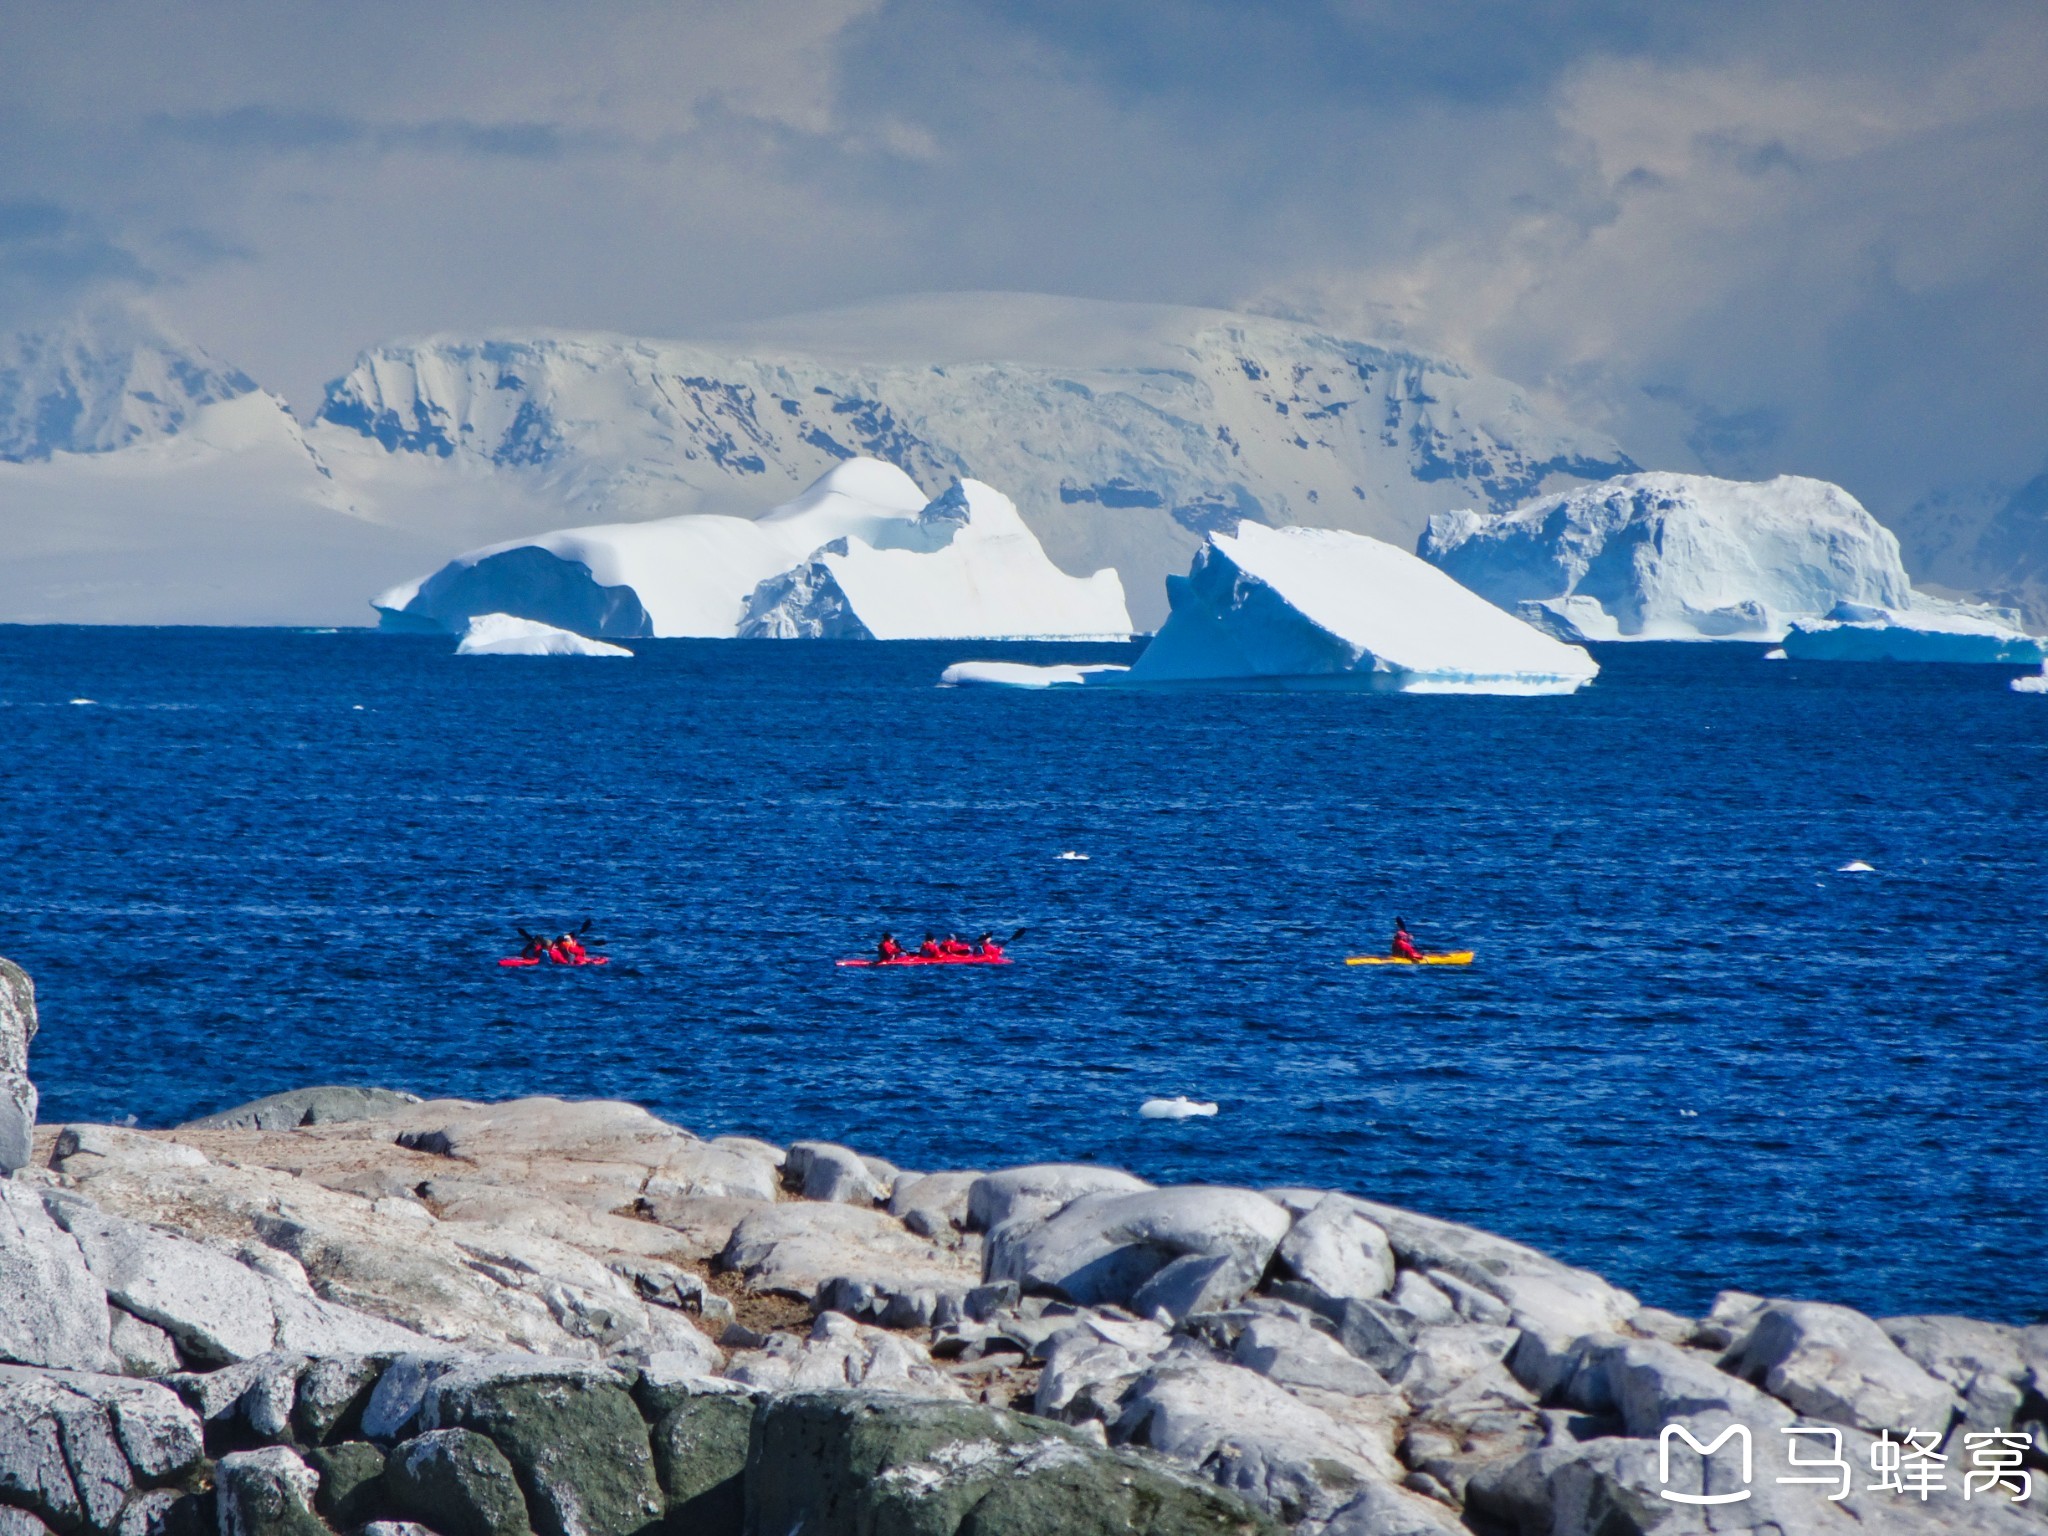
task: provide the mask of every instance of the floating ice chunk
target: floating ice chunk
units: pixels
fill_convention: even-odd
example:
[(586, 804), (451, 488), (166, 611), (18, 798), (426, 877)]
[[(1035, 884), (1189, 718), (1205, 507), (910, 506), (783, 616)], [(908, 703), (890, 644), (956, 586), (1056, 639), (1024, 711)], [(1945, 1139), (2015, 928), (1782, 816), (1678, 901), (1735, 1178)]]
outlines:
[(2044, 661), (2042, 674), (2018, 677), (2010, 683), (2011, 690), (2019, 692), (2048, 694), (2048, 661)]
[(1913, 594), (1909, 604), (1894, 608), (1845, 602), (1837, 605), (1824, 619), (1795, 623), (1785, 638), (1785, 649), (1794, 659), (1811, 660), (2048, 664), (2048, 644), (2020, 629), (2017, 614), (1987, 605), (1958, 603)]
[(1139, 1113), (1143, 1118), (1180, 1120), (1189, 1118), (1214, 1116), (1219, 1112), (1217, 1103), (1194, 1101), (1184, 1096), (1177, 1096), (1171, 1099), (1159, 1098), (1149, 1099), (1140, 1106)]
[(1786, 650), (1782, 647), (1777, 647), (1765, 652), (1762, 659), (1769, 661), (1781, 661), (1789, 659)]
[(593, 640), (566, 630), (501, 613), (478, 615), (468, 621), (456, 655), (495, 655), (629, 657), (634, 654), (626, 648)]
[(1082, 862), (1089, 861), (1090, 856), (1083, 852), (1069, 850), (1061, 852), (1058, 856), (1060, 860)]
[(1585, 650), (1552, 638), (1500, 609), (1411, 554), (1375, 539), (1341, 531), (1304, 528), (1271, 529), (1247, 521), (1234, 536), (1212, 532), (1186, 578), (1169, 578), (1170, 617), (1123, 679), (1131, 685), (1256, 681), (1279, 688), (1371, 688), (1413, 692), (1532, 694), (1571, 692), (1591, 681), (1599, 669)]
[(69, 700), (69, 703), (76, 706), (87, 706), (96, 704), (98, 702), (89, 698), (80, 697)]
[(939, 687), (988, 686), (1033, 689), (1085, 685), (1092, 675), (1119, 673), (1129, 669), (1114, 664), (1066, 665), (1039, 666), (1021, 663), (969, 661), (951, 664), (942, 672)]
[(1873, 866), (1861, 859), (1853, 860), (1839, 868), (1838, 873), (1874, 872)]
[(1826, 482), (1791, 475), (1751, 484), (1686, 473), (1633, 474), (1541, 498), (1507, 513), (1446, 512), (1432, 518), (1417, 548), (1421, 556), (1490, 600), (1565, 639), (1782, 639), (1789, 619), (1821, 616), (1843, 600), (1904, 607), (1912, 598), (1896, 540), (1847, 491)]

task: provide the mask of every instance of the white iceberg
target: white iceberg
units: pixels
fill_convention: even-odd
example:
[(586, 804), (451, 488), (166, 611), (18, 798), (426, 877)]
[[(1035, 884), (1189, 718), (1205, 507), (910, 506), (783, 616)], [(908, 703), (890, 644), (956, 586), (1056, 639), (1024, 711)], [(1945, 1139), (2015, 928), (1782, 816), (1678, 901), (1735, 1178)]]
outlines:
[(2048, 661), (2044, 661), (2043, 670), (2040, 674), (2027, 675), (2012, 680), (2010, 687), (2015, 692), (2048, 694)]
[(459, 655), (495, 655), (629, 657), (634, 653), (623, 647), (591, 639), (566, 630), (503, 613), (491, 613), (470, 618), (455, 653)]
[(1905, 610), (1914, 600), (1895, 537), (1842, 488), (1823, 481), (1789, 475), (1754, 484), (1687, 474), (1645, 472), (1544, 497), (1506, 513), (1454, 511), (1433, 516), (1417, 548), (1422, 557), (1485, 597), (1570, 640), (1673, 639), (1782, 640), (1794, 620), (1820, 618), (1844, 602)]
[(1128, 685), (1255, 681), (1281, 688), (1364, 687), (1413, 692), (1568, 693), (1591, 681), (1599, 669), (1585, 650), (1550, 637), (1500, 609), (1410, 553), (1366, 536), (1327, 529), (1273, 529), (1246, 522), (1235, 535), (1211, 534), (1186, 577), (1169, 578), (1170, 618), (1126, 674), (1103, 680)]
[(2048, 653), (2043, 641), (2019, 628), (2016, 614), (1995, 607), (1949, 602), (1914, 593), (1910, 607), (1897, 608), (1841, 603), (1824, 619), (1796, 621), (1783, 640), (1788, 657), (1800, 660), (2048, 664)]
[(1199, 1117), (1214, 1117), (1220, 1108), (1215, 1102), (1197, 1102), (1182, 1095), (1170, 1099), (1160, 1098), (1147, 1099), (1140, 1107), (1139, 1113), (1142, 1118), (1178, 1120)]
[(991, 686), (1030, 689), (1085, 685), (1095, 675), (1125, 672), (1129, 668), (1115, 664), (1043, 665), (993, 661), (967, 661), (950, 665), (941, 673), (939, 687)]
[(373, 599), (387, 628), (455, 628), (478, 612), (508, 612), (594, 635), (733, 638), (1126, 638), (1132, 628), (1115, 571), (1073, 578), (1053, 566), (1006, 496), (967, 479), (930, 501), (902, 469), (861, 457), (836, 466), (798, 498), (755, 519), (702, 514), (571, 529), (471, 550), (425, 578)]

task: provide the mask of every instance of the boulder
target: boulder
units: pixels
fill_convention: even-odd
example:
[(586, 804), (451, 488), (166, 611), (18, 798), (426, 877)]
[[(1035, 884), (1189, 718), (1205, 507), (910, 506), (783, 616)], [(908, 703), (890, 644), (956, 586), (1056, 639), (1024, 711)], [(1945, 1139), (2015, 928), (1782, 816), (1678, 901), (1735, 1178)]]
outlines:
[(1281, 1315), (1265, 1314), (1252, 1317), (1237, 1338), (1232, 1354), (1235, 1362), (1286, 1387), (1307, 1387), (1353, 1396), (1389, 1394), (1394, 1390), (1373, 1367), (1344, 1348), (1337, 1340), (1302, 1321)]
[(1151, 1188), (1148, 1183), (1122, 1171), (1085, 1165), (1044, 1164), (997, 1171), (976, 1180), (969, 1188), (967, 1229), (987, 1232), (1015, 1218), (1049, 1216), (1083, 1194), (1103, 1192), (1134, 1192)]
[(306, 1444), (317, 1445), (333, 1440), (352, 1439), (361, 1434), (365, 1410), (389, 1356), (339, 1355), (313, 1359), (299, 1377), (293, 1412), (298, 1437)]
[(867, 1206), (873, 1206), (886, 1199), (888, 1191), (873, 1174), (859, 1154), (846, 1147), (821, 1141), (801, 1141), (791, 1144), (780, 1173), (783, 1183), (806, 1199)]
[(628, 1536), (660, 1518), (663, 1506), (647, 1430), (621, 1376), (614, 1370), (575, 1361), (498, 1354), (462, 1363), (434, 1378), (427, 1386), (419, 1417), (423, 1429), (465, 1428), (492, 1439), (517, 1473), (532, 1523), (541, 1536)]
[[(1966, 1418), (1972, 1430), (2003, 1429), (2013, 1425), (2029, 1393), (2030, 1369), (2026, 1330), (1967, 1318), (1948, 1316), (1918, 1316), (1883, 1319), (1879, 1326), (1912, 1362), (1962, 1397)], [(2040, 1352), (2048, 1360), (2048, 1348)]]
[(132, 1495), (122, 1512), (116, 1536), (215, 1536), (217, 1525), (214, 1500), (207, 1494), (193, 1493), (174, 1488), (143, 1489)]
[(36, 1370), (18, 1366), (0, 1366), (0, 1500), (30, 1509), (47, 1524), (66, 1531), (82, 1525), (101, 1532), (112, 1531), (137, 1476), (157, 1481), (182, 1473), (199, 1462), (203, 1450), (199, 1419), (172, 1393), (158, 1384), (93, 1373)]
[(803, 1394), (771, 1401), (759, 1415), (747, 1470), (747, 1530), (825, 1536), (890, 1532), (902, 1536), (1048, 1536), (1271, 1536), (1273, 1523), (1237, 1499), (1138, 1459), (1095, 1446), (1074, 1431), (992, 1408), (843, 1394)]
[(120, 1307), (168, 1331), (185, 1353), (207, 1361), (226, 1362), (246, 1359), (270, 1350), (276, 1335), (276, 1319), (265, 1283), (255, 1272), (229, 1256), (170, 1233), (107, 1214), (81, 1198), (52, 1196), (47, 1203), (51, 1214), (75, 1239), (93, 1276)]
[(13, 962), (0, 957), (0, 1176), (27, 1166), (33, 1154), (33, 1139), (38, 1103), (38, 1095), (28, 1074), (29, 1045), (38, 1029), (33, 982), (26, 972)]
[(1910, 1360), (1873, 1320), (1846, 1307), (1822, 1303), (1773, 1301), (1761, 1309), (1730, 1355), (1729, 1368), (1808, 1417), (1872, 1431), (1929, 1431), (1945, 1436), (1959, 1405), (1954, 1391)]
[(1210, 1254), (1185, 1254), (1168, 1262), (1133, 1292), (1128, 1301), (1130, 1310), (1143, 1317), (1167, 1316), (1176, 1322), (1197, 1313), (1215, 1311), (1232, 1306), (1246, 1295), (1258, 1278), (1239, 1255), (1227, 1252)]
[(707, 1143), (687, 1143), (665, 1147), (645, 1186), (645, 1198), (710, 1198), (770, 1201), (776, 1199), (781, 1161), (747, 1144)]
[(744, 1523), (745, 1473), (756, 1400), (751, 1394), (709, 1391), (681, 1397), (658, 1419), (652, 1435), (657, 1478), (667, 1500), (669, 1529), (699, 1536), (740, 1536)]
[(1253, 1191), (1220, 1187), (1185, 1186), (1132, 1193), (1103, 1192), (1079, 1196), (1044, 1222), (1009, 1220), (989, 1234), (986, 1263), (987, 1279), (1014, 1279), (1027, 1291), (1050, 1292), (1082, 1305), (1124, 1304), (1161, 1269), (1184, 1255), (1221, 1256), (1231, 1261), (1226, 1280), (1209, 1279), (1208, 1285), (1217, 1292), (1242, 1279), (1239, 1295), (1256, 1283), (1291, 1224), (1285, 1209)]
[(651, 1184), (641, 1197), (639, 1207), (651, 1221), (672, 1232), (671, 1250), (690, 1260), (700, 1262), (714, 1258), (726, 1247), (737, 1227), (750, 1216), (773, 1207), (772, 1197), (746, 1199), (676, 1194)]
[(1372, 1483), (1325, 1525), (1322, 1536), (1469, 1536), (1470, 1528), (1450, 1509), (1432, 1499), (1399, 1487)]
[(1121, 1414), (1123, 1398), (1130, 1387), (1164, 1356), (1174, 1341), (1168, 1330), (1153, 1323), (1127, 1323), (1086, 1315), (1079, 1322), (1047, 1341), (1042, 1350), (1043, 1367), (1032, 1404), (1035, 1414), (1071, 1423), (1112, 1422)]
[(1122, 1414), (1110, 1431), (1113, 1442), (1148, 1447), (1203, 1474), (1289, 1524), (1330, 1518), (1373, 1482), (1395, 1483), (1403, 1473), (1388, 1442), (1361, 1427), (1342, 1422), (1253, 1371), (1231, 1364), (1170, 1360), (1146, 1373), (1128, 1392)]
[(769, 1392), (780, 1392), (855, 1388), (946, 1398), (964, 1397), (959, 1387), (933, 1363), (923, 1346), (913, 1339), (863, 1324), (830, 1311), (820, 1314), (807, 1337), (799, 1340), (788, 1334), (771, 1335), (760, 1348), (735, 1352), (726, 1369), (727, 1378)]
[(328, 1529), (313, 1508), (320, 1477), (295, 1452), (281, 1445), (223, 1456), (216, 1466), (215, 1481), (220, 1536), (328, 1536)]
[(942, 1240), (969, 1227), (969, 1197), (973, 1186), (985, 1176), (975, 1171), (949, 1171), (902, 1178), (892, 1190), (887, 1209), (917, 1235)]
[[(0, 1504), (0, 1536), (49, 1536), (49, 1527), (35, 1515), (26, 1510), (10, 1505)], [(124, 1524), (120, 1536), (129, 1536)], [(138, 1531), (137, 1536), (145, 1536)]]
[(1334, 1300), (1381, 1297), (1395, 1284), (1394, 1254), (1384, 1231), (1349, 1196), (1327, 1195), (1306, 1213), (1298, 1217), (1280, 1243), (1276, 1255), (1286, 1273)]
[(827, 1280), (842, 1277), (871, 1280), (893, 1292), (920, 1287), (964, 1292), (981, 1281), (979, 1255), (971, 1249), (946, 1248), (914, 1235), (886, 1211), (855, 1206), (806, 1201), (764, 1207), (739, 1223), (717, 1261), (718, 1268), (742, 1274), (750, 1290), (779, 1292), (810, 1301)]
[(348, 1441), (306, 1450), (303, 1457), (320, 1479), (314, 1502), (316, 1512), (338, 1530), (357, 1529), (384, 1510), (386, 1500), (384, 1480), (386, 1457), (378, 1447), (361, 1441)]
[(395, 1507), (444, 1536), (528, 1536), (531, 1530), (519, 1480), (510, 1461), (489, 1438), (470, 1430), (455, 1428), (431, 1431), (398, 1445), (392, 1452), (384, 1474), (386, 1488)]
[(130, 1376), (152, 1378), (162, 1377), (180, 1371), (182, 1363), (172, 1339), (166, 1331), (119, 1308), (109, 1308), (110, 1324), (109, 1345), (121, 1371)]
[(0, 1360), (28, 1365), (89, 1370), (113, 1370), (119, 1367), (110, 1345), (110, 1318), (105, 1289), (89, 1270), (77, 1240), (54, 1221), (36, 1192), (11, 1179), (0, 1178)]
[(304, 1126), (378, 1120), (422, 1102), (418, 1095), (376, 1087), (312, 1086), (275, 1094), (186, 1122), (178, 1129), (238, 1129), (272, 1131), (294, 1129)]
[(204, 1167), (210, 1160), (199, 1149), (144, 1132), (118, 1126), (67, 1124), (58, 1129), (52, 1148), (52, 1165), (68, 1178), (86, 1178), (109, 1166), (134, 1171), (178, 1167)]
[(1419, 1329), (1412, 1340), (1407, 1358), (1395, 1381), (1416, 1404), (1428, 1403), (1455, 1390), (1458, 1386), (1505, 1360), (1522, 1335), (1512, 1327), (1456, 1324)]

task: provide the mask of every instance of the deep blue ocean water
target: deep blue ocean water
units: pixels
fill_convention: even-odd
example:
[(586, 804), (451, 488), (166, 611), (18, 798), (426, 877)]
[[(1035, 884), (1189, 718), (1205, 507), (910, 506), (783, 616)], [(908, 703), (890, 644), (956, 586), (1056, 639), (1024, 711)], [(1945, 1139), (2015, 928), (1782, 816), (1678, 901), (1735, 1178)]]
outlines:
[[(46, 1118), (171, 1123), (292, 1085), (349, 1080), (488, 1099), (532, 1092), (627, 1097), (700, 1132), (834, 1138), (915, 1168), (1101, 1159), (1153, 1178), (1336, 1186), (1511, 1234), (1626, 1283), (1650, 1302), (1696, 1313), (1720, 1287), (2029, 1322), (2048, 1314), (2048, 1194), (2040, 1138), (2048, 1103), (2048, 703), (2009, 692), (2007, 668), (1765, 664), (1752, 646), (1602, 647), (1600, 683), (1573, 699), (937, 690), (940, 668), (967, 655), (1114, 660), (1121, 648), (646, 642), (633, 662), (452, 658), (446, 640), (345, 632), (0, 628), (0, 948), (36, 974), (45, 1024), (32, 1058)], [(865, 973), (834, 968), (883, 927), (1029, 927), (1009, 969)], [(612, 943), (608, 970), (504, 971), (515, 924), (563, 926), (589, 914)], [(1398, 911), (1427, 946), (1477, 948), (1471, 971), (1345, 968), (1345, 952), (1381, 946)], [(1143, 1121), (1140, 1101), (1179, 1092), (1221, 1103), (1214, 1120)]]

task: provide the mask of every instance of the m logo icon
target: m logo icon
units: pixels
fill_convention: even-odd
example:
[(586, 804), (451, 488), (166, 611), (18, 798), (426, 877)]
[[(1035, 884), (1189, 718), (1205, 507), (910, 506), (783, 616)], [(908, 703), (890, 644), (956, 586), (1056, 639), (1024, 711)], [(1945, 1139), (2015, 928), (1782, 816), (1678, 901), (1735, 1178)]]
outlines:
[[(1690, 1505), (1725, 1505), (1749, 1499), (1752, 1493), (1748, 1486), (1753, 1474), (1753, 1447), (1749, 1428), (1739, 1424), (1731, 1425), (1704, 1445), (1684, 1424), (1670, 1424), (1662, 1430), (1659, 1445), (1659, 1471), (1661, 1484), (1660, 1495), (1667, 1500)], [(1707, 1493), (1710, 1465), (1708, 1458), (1731, 1439), (1737, 1441), (1740, 1451), (1740, 1474), (1743, 1488), (1725, 1493)], [(1670, 1490), (1673, 1438), (1682, 1439), (1700, 1458), (1700, 1493), (1687, 1493)]]

